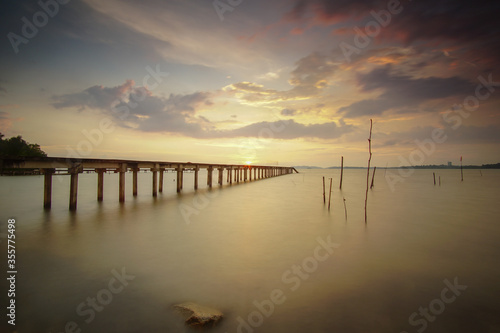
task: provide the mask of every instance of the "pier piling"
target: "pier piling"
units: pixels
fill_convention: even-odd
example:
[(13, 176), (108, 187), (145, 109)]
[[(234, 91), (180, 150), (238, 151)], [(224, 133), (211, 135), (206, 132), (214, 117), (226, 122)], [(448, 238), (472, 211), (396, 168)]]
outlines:
[(0, 158), (0, 165), (14, 169), (35, 171), (43, 175), (44, 180), (43, 191), (43, 203), (44, 209), (50, 209), (52, 202), (52, 181), (53, 175), (59, 175), (61, 170), (66, 170), (70, 177), (69, 209), (73, 211), (77, 209), (78, 183), (79, 172), (91, 173), (95, 172), (97, 176), (97, 201), (102, 202), (104, 198), (104, 173), (114, 170), (118, 175), (118, 196), (120, 204), (125, 202), (126, 172), (132, 171), (132, 194), (136, 198), (138, 190), (138, 173), (142, 170), (152, 172), (152, 195), (156, 196), (163, 192), (164, 174), (167, 170), (177, 172), (177, 192), (181, 192), (183, 185), (183, 174), (185, 169), (194, 171), (194, 190), (198, 189), (199, 169), (207, 169), (207, 187), (212, 187), (213, 174), (214, 168), (218, 168), (218, 182), (222, 187), (224, 179), (224, 172), (227, 172), (227, 183), (239, 182), (247, 182), (289, 174), (298, 171), (290, 167), (242, 165), (190, 163), (126, 160), (98, 159), (75, 159), (56, 157), (21, 157), (19, 158)]
[(44, 175), (44, 209), (50, 209), (51, 207), (52, 187), (52, 176), (55, 171), (55, 169), (43, 169), (42, 171)]
[(103, 201), (104, 183), (104, 174), (106, 170), (107, 169), (100, 168), (98, 169), (96, 169), (96, 171), (98, 175), (97, 194), (97, 200), (98, 202), (102, 202)]

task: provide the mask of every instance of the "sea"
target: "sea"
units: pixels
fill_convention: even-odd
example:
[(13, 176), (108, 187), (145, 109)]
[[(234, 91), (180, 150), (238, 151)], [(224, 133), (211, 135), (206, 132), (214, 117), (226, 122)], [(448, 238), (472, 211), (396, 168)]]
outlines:
[[(132, 196), (132, 173), (126, 173), (126, 196), (124, 204), (118, 201), (118, 174), (104, 174), (104, 202), (97, 202), (97, 174), (79, 174), (78, 211), (69, 212), (69, 175), (58, 175), (53, 178), (52, 210), (43, 210), (43, 176), (0, 176), (0, 267), (3, 277), (0, 281), (1, 332), (107, 332), (133, 333), (146, 332), (200, 332), (184, 322), (188, 318), (173, 306), (185, 302), (193, 302), (220, 310), (224, 318), (206, 331), (247, 333), (260, 332), (382, 332), (386, 333), (441, 332), (500, 332), (500, 170), (465, 170), (462, 182), (459, 169), (417, 170), (377, 169), (373, 187), (367, 192), (367, 218), (365, 222), (366, 169), (345, 169), (340, 190), (340, 169), (299, 169), (297, 173), (265, 179), (228, 184), (224, 174), (224, 185), (206, 186), (206, 175), (200, 170), (200, 189), (193, 190), (194, 174), (185, 172), (182, 193), (176, 193), (175, 173), (165, 173), (163, 192), (152, 197), (152, 173), (140, 172), (138, 196)], [(15, 249), (14, 262), (8, 262), (8, 252)], [(15, 242), (8, 243), (10, 234), (15, 234)], [(13, 322), (11, 303), (15, 305)]]

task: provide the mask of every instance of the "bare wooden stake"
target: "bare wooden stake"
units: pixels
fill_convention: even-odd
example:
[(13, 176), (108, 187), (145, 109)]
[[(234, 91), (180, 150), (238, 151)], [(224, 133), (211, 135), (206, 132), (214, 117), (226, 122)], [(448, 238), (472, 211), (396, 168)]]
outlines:
[(371, 149), (371, 141), (372, 131), (372, 127), (373, 123), (371, 118), (370, 121), (370, 131), (368, 140), (369, 144), (369, 155), (367, 171), (366, 189), (365, 196), (365, 225), (367, 222), (367, 201), (369, 186), (369, 182), (370, 166), (372, 154)]
[(374, 185), (374, 178), (376, 170), (376, 167), (374, 167), (373, 171), (372, 180), (371, 182), (370, 189), (372, 189)]
[(441, 186), (441, 177), (439, 175), (439, 186)]
[(325, 178), (323, 175), (323, 196), (324, 204), (326, 204), (325, 191)]
[(328, 210), (330, 210), (331, 199), (332, 185), (332, 178), (330, 178), (330, 184), (329, 199)]
[(463, 181), (463, 173), (462, 160), (462, 156), (460, 157), (461, 167), (461, 181)]
[(482, 173), (481, 169), (480, 171), (479, 169), (481, 177), (483, 176)]
[(436, 185), (436, 179), (434, 171), (433, 173), (433, 177), (434, 185)]
[(345, 218), (347, 221), (347, 215), (346, 200), (344, 196), (343, 198), (344, 207), (345, 213)]
[(340, 187), (338, 188), (342, 189), (343, 175), (343, 156), (341, 156), (341, 168), (340, 183)]

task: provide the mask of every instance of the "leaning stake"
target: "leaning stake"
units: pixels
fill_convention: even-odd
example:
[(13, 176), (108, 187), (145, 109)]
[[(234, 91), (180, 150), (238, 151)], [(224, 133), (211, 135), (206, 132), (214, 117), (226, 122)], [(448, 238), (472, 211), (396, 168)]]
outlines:
[(462, 156), (460, 157), (461, 167), (460, 165), (461, 169), (461, 181), (463, 181), (463, 173), (462, 160)]
[(331, 197), (332, 187), (332, 178), (330, 178), (330, 186), (329, 195), (329, 199), (328, 210), (330, 210)]
[(372, 119), (370, 119), (370, 131), (368, 140), (369, 144), (369, 155), (367, 173), (366, 189), (365, 196), (365, 225), (367, 222), (367, 199), (369, 187), (369, 180), (370, 166), (372, 153), (371, 152), (371, 146), (372, 126)]
[(323, 175), (323, 196), (324, 204), (326, 204), (325, 193), (325, 178)]
[(341, 168), (340, 183), (340, 187), (338, 188), (342, 189), (343, 173), (343, 156), (341, 156)]
[(376, 170), (376, 167), (374, 167), (373, 171), (372, 180), (371, 182), (370, 189), (372, 189), (374, 185), (374, 178)]
[(344, 196), (343, 198), (344, 207), (345, 213), (345, 218), (347, 221), (347, 215), (346, 200)]

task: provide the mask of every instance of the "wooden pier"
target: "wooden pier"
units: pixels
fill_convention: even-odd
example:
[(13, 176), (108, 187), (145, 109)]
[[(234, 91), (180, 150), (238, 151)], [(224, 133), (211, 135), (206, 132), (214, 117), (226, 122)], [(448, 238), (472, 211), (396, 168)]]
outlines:
[(222, 187), (224, 171), (227, 170), (226, 184), (245, 182), (289, 174), (297, 171), (294, 167), (271, 166), (245, 165), (211, 164), (203, 163), (146, 161), (99, 159), (80, 159), (49, 157), (19, 157), (15, 158), (0, 158), (0, 171), (18, 169), (28, 169), (35, 173), (44, 174), (44, 209), (50, 209), (52, 201), (52, 175), (70, 174), (69, 210), (76, 210), (77, 206), (78, 182), (78, 175), (83, 172), (90, 173), (97, 173), (97, 201), (103, 201), (104, 183), (104, 174), (109, 171), (119, 173), (119, 202), (125, 202), (125, 172), (133, 172), (132, 185), (132, 195), (137, 197), (138, 179), (137, 175), (142, 169), (152, 172), (152, 196), (155, 197), (163, 191), (163, 177), (165, 172), (171, 171), (177, 173), (176, 184), (178, 193), (183, 189), (184, 172), (194, 173), (194, 189), (198, 190), (199, 172), (202, 168), (207, 170), (207, 187), (213, 187), (213, 173), (217, 169), (217, 184)]

